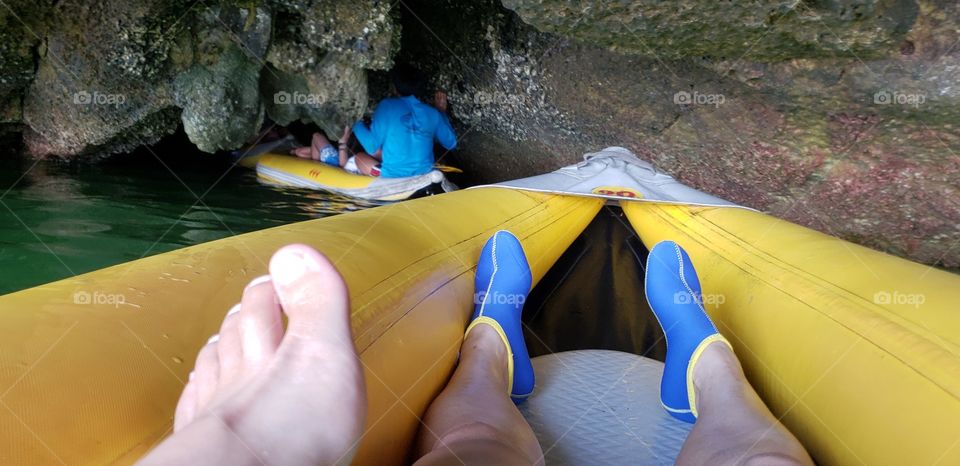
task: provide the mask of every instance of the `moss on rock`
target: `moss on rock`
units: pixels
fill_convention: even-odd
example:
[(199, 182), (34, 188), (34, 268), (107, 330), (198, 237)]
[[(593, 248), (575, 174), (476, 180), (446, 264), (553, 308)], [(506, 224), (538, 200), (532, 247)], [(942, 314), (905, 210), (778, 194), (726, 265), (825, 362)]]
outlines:
[(288, 73), (269, 66), (263, 73), (261, 81), (261, 90), (269, 117), (280, 125), (286, 125), (295, 121), (311, 122), (317, 124), (329, 135), (339, 135), (343, 130), (345, 125), (362, 117), (368, 100), (366, 72), (346, 62), (341, 58), (333, 54), (329, 54), (307, 73), (299, 74)]
[(216, 64), (209, 68), (198, 64), (180, 75), (175, 82), (177, 105), (183, 109), (181, 118), (185, 132), (193, 143), (206, 152), (240, 147), (263, 123), (264, 111), (258, 88), (260, 65), (248, 57), (236, 46), (228, 46)]
[(916, 18), (918, 10), (915, 0), (766, 0), (750, 2), (719, 2), (708, 0), (692, 0), (681, 2), (665, 2), (657, 0), (611, 1), (599, 2), (583, 0), (503, 0), (504, 6), (516, 12), (526, 21), (543, 31), (556, 33), (617, 50), (665, 58), (706, 57), (716, 59), (738, 59), (748, 54), (752, 60), (779, 61), (795, 58), (832, 57), (839, 53), (852, 53), (865, 58), (884, 56), (897, 46)]

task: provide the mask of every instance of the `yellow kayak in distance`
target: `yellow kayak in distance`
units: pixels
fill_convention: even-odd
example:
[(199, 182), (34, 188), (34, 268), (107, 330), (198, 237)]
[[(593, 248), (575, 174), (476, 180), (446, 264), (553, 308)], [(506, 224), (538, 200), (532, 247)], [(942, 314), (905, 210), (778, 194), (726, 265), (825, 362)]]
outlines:
[(436, 169), (426, 174), (412, 177), (390, 178), (366, 176), (320, 162), (281, 154), (267, 153), (259, 156), (256, 168), (258, 179), (272, 185), (324, 190), (342, 195), (366, 200), (387, 201), (405, 200), (420, 194), (429, 194), (454, 191), (458, 188), (446, 179), (442, 172)]
[[(686, 248), (699, 273), (705, 296), (724, 296), (704, 307), (736, 352), (753, 387), (773, 412), (801, 441), (818, 464), (960, 464), (960, 313), (960, 276), (865, 248), (688, 188), (622, 149), (612, 148), (586, 156), (583, 162), (540, 176), (452, 192), (254, 232), (169, 252), (13, 293), (0, 297), (0, 464), (132, 464), (170, 433), (176, 403), (196, 356), (251, 279), (265, 273), (270, 255), (282, 245), (301, 241), (331, 257), (349, 285), (354, 338), (367, 373), (368, 425), (353, 464), (406, 464), (423, 414), (455, 368), (459, 346), (474, 303), (474, 272), (482, 245), (496, 230), (508, 229), (521, 240), (537, 284), (575, 241), (591, 241), (580, 235), (603, 208), (620, 209), (643, 248), (668, 238)], [(605, 437), (593, 446), (563, 439), (553, 454), (597, 447), (612, 451), (646, 433), (612, 425), (596, 431)], [(584, 402), (583, 423), (598, 419), (607, 409), (587, 409), (598, 402), (588, 391)], [(557, 377), (538, 373), (538, 393), (548, 393)], [(658, 390), (618, 383), (610, 391)], [(545, 427), (562, 433), (574, 427), (569, 422)], [(580, 286), (618, 286), (600, 280)], [(651, 431), (661, 428), (660, 420), (644, 425)]]

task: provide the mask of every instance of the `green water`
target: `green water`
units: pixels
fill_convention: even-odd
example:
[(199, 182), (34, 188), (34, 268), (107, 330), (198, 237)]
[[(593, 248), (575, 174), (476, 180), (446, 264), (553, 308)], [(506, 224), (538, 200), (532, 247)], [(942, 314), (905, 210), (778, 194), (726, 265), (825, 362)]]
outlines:
[(267, 187), (260, 184), (252, 171), (231, 165), (229, 159), (200, 154), (160, 159), (143, 151), (95, 165), (80, 165), (5, 158), (0, 166), (0, 295), (86, 272), (187, 246), (275, 226), (364, 208), (372, 205), (315, 191)]

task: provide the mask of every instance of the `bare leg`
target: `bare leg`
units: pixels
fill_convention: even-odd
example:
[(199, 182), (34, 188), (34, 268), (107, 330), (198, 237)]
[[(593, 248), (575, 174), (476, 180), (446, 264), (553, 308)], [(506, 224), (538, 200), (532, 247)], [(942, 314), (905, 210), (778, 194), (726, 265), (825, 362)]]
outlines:
[[(359, 152), (355, 154), (355, 159), (357, 167), (360, 172), (365, 175), (371, 175), (372, 170), (375, 166), (381, 162), (381, 160), (364, 152)], [(379, 156), (379, 150), (377, 154)]]
[(648, 254), (645, 281), (648, 301), (664, 332), (667, 342), (667, 354), (661, 384), (661, 405), (675, 418), (695, 424), (678, 457), (677, 464), (715, 465), (754, 464), (812, 464), (811, 460), (799, 442), (773, 416), (745, 378), (740, 364), (728, 343), (719, 333), (702, 306), (702, 290), (698, 275), (690, 257), (677, 243), (668, 240), (657, 243)]
[(507, 353), (503, 341), (491, 326), (481, 325), (468, 334), (462, 346), (459, 365), (448, 385), (434, 401), (427, 412), (417, 443), (418, 454), (422, 456), (417, 465), (450, 464), (543, 464), (543, 454), (533, 432), (509, 397)]
[(290, 154), (302, 158), (310, 159), (311, 157), (310, 153), (311, 147), (309, 146), (302, 147), (298, 147), (290, 150)]
[[(347, 289), (342, 279), (328, 260), (305, 245), (283, 247), (270, 261), (270, 275), (253, 280), (244, 291), (241, 303), (228, 313), (218, 334), (201, 349), (194, 369), (177, 406), (173, 434), (142, 459), (141, 464), (231, 464), (350, 464), (364, 425), (366, 405), (363, 375), (351, 335)], [(281, 311), (287, 315), (289, 322), (284, 332)]]
[(321, 133), (313, 133), (311, 140), (311, 145), (307, 147), (301, 147), (290, 150), (291, 154), (301, 158), (311, 159), (317, 161), (321, 159), (320, 153), (323, 148), (331, 144), (329, 140)]
[(706, 348), (694, 367), (693, 379), (699, 416), (678, 457), (677, 464), (700, 465), (704, 464), (719, 465), (749, 464), (766, 465), (813, 465), (812, 461), (800, 443), (770, 412), (745, 378), (741, 366), (734, 353), (724, 344), (712, 343)]

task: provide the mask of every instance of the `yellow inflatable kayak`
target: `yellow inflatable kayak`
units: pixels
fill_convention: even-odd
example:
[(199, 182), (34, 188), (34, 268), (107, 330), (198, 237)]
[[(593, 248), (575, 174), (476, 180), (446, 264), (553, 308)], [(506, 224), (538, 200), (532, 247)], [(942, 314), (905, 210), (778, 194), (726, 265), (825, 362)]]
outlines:
[[(700, 273), (705, 295), (724, 295), (707, 310), (735, 349), (754, 388), (820, 464), (960, 464), (960, 325), (958, 276), (867, 249), (692, 190), (619, 149), (611, 148), (550, 174), (493, 186), (480, 187), (251, 233), (158, 255), (0, 297), (0, 464), (130, 464), (170, 433), (174, 408), (196, 354), (251, 278), (265, 273), (271, 252), (290, 242), (306, 242), (332, 257), (350, 286), (354, 335), (368, 374), (369, 421), (355, 464), (402, 464), (406, 461), (423, 412), (451, 374), (473, 301), (473, 273), (482, 244), (495, 230), (508, 229), (521, 238), (537, 283), (605, 205), (621, 208), (644, 246), (669, 238), (686, 248)], [(634, 437), (596, 439), (605, 446), (628, 443)]]
[(453, 191), (458, 188), (449, 182), (441, 171), (436, 169), (426, 174), (412, 177), (388, 178), (365, 176), (320, 162), (277, 153), (267, 153), (242, 159), (244, 165), (250, 165), (254, 159), (258, 178), (267, 184), (323, 190), (351, 197), (368, 200), (387, 201), (404, 200), (432, 189), (428, 194)]

